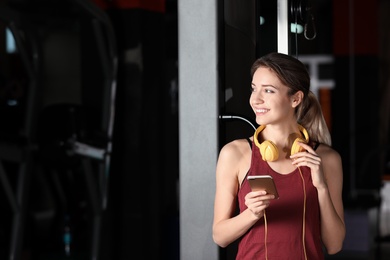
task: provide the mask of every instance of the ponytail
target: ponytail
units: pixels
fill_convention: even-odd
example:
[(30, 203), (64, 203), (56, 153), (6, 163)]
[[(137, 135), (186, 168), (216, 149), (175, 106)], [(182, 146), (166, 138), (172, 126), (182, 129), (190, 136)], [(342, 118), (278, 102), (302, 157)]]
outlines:
[(309, 135), (311, 140), (331, 146), (331, 136), (325, 120), (322, 111), (320, 104), (317, 99), (317, 98), (312, 91), (309, 91), (307, 97), (303, 99), (303, 103), (297, 108), (296, 113), (298, 123), (305, 127)]

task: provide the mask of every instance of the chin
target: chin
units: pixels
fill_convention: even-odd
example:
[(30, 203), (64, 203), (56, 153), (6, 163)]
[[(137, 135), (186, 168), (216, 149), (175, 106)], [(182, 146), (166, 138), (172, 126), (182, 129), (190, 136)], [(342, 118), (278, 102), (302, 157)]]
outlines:
[(268, 123), (263, 120), (259, 120), (257, 117), (256, 119), (256, 123), (259, 125), (265, 125)]

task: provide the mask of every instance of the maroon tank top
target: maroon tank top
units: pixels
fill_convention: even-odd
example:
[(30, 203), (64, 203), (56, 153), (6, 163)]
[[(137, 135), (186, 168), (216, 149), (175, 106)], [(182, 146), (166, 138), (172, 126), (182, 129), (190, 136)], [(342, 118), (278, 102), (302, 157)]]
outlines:
[[(252, 155), (251, 166), (246, 177), (249, 175), (269, 175), (273, 176), (280, 198), (272, 201), (266, 210), (267, 230), (265, 237), (265, 221), (263, 217), (243, 235), (239, 241), (236, 259), (241, 260), (249, 260), (266, 259), (266, 248), (268, 260), (294, 260), (305, 259), (305, 249), (308, 260), (320, 260), (324, 258), (321, 240), (320, 225), (320, 215), (317, 191), (312, 182), (311, 173), (309, 167), (301, 167), (306, 193), (306, 210), (305, 217), (303, 217), (304, 205), (304, 194), (303, 181), (299, 169), (285, 175), (280, 174), (271, 169), (267, 162), (263, 161), (258, 148), (252, 143)], [(245, 204), (245, 195), (251, 190), (247, 179), (245, 178), (238, 193), (238, 198), (240, 213), (247, 208)], [(303, 222), (305, 226), (304, 242), (306, 246), (303, 246)]]

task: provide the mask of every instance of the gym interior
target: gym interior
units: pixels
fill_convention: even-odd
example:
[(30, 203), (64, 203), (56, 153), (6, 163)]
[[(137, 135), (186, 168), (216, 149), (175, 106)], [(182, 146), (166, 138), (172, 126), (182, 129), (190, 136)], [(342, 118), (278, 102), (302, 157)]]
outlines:
[(216, 246), (211, 237), (215, 183), (215, 167), (219, 149), (232, 139), (253, 135), (255, 121), (249, 106), (250, 66), (257, 57), (276, 51), (295, 56), (306, 65), (311, 77), (311, 88), (320, 101), (332, 138), (333, 147), (342, 155), (344, 178), (343, 196), (347, 231), (343, 251), (326, 259), (388, 259), (390, 255), (390, 73), (390, 1), (338, 0), (214, 0), (201, 2), (188, 0), (2, 0), (0, 6), (0, 197), (2, 208), (0, 218), (0, 258), (10, 260), (87, 259), (95, 260), (132, 259), (139, 255), (142, 259), (223, 260), (234, 259), (235, 245), (223, 249)]

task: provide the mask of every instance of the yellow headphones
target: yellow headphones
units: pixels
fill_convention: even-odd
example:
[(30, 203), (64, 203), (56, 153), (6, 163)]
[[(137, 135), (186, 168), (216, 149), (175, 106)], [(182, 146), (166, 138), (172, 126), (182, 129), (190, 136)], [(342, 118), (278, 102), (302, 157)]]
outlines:
[[(255, 145), (259, 148), (261, 156), (264, 161), (272, 161), (270, 162), (277, 160), (279, 156), (279, 153), (277, 147), (272, 141), (266, 140), (264, 141), (260, 144), (258, 140), (258, 134), (262, 131), (263, 131), (266, 126), (264, 125), (260, 125), (256, 130), (254, 134), (254, 141)], [(309, 142), (309, 138), (307, 130), (302, 126), (298, 124), (299, 129), (305, 138), (305, 139), (300, 138), (296, 138), (293, 143), (291, 147), (291, 155), (292, 155), (299, 152), (303, 150), (303, 149), (298, 143), (298, 142), (307, 143)]]

